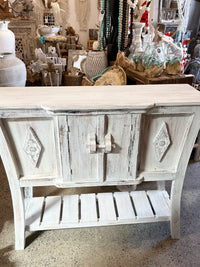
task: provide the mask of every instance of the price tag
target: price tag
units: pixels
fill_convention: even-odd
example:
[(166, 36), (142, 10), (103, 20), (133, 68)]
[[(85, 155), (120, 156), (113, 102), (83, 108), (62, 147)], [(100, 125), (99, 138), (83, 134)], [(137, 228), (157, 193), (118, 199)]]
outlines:
[(162, 51), (161, 47), (157, 47), (156, 49), (156, 53), (162, 63), (163, 62), (165, 61), (164, 55)]

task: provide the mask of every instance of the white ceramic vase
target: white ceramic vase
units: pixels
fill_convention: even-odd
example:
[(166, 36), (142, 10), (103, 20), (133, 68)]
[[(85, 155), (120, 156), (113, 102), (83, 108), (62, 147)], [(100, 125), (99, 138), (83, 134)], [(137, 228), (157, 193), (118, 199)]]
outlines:
[(8, 21), (2, 20), (4, 21), (0, 21), (0, 53), (13, 53), (11, 54), (15, 55), (15, 36), (13, 32), (8, 29), (8, 27), (9, 21)]
[(134, 36), (130, 49), (130, 57), (132, 57), (134, 53), (135, 56), (140, 55), (144, 51), (143, 49), (141, 35), (142, 35), (142, 31), (145, 25), (145, 23), (138, 22), (134, 22), (134, 32), (133, 36)]
[(16, 57), (11, 53), (0, 53), (0, 87), (18, 87), (25, 86), (26, 80), (26, 69), (25, 65), (20, 59)]

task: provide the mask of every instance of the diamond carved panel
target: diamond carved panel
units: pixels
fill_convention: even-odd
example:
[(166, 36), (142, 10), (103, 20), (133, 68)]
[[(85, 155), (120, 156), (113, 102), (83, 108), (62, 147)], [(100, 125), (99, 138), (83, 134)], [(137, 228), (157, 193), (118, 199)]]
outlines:
[(155, 149), (155, 151), (156, 159), (160, 162), (163, 158), (165, 154), (171, 143), (169, 134), (167, 128), (167, 126), (165, 122), (163, 122), (161, 127), (154, 139), (153, 142)]
[(32, 163), (34, 167), (37, 167), (38, 162), (42, 152), (42, 148), (43, 148), (41, 143), (39, 139), (34, 131), (30, 126), (29, 129), (28, 129), (25, 141), (24, 148), (25, 153), (27, 154)]

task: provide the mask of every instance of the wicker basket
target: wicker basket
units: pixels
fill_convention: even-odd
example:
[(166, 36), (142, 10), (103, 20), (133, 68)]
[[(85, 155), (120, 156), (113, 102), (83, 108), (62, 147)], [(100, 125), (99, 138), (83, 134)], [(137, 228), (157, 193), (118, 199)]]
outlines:
[(127, 83), (127, 79), (126, 74), (122, 67), (114, 65), (115, 66), (110, 67), (109, 70), (108, 70), (95, 82), (95, 86), (108, 85), (126, 85)]
[(63, 73), (63, 77), (62, 81), (63, 81), (62, 85), (67, 86), (81, 86), (82, 84), (83, 74), (76, 76), (69, 75), (65, 73)]

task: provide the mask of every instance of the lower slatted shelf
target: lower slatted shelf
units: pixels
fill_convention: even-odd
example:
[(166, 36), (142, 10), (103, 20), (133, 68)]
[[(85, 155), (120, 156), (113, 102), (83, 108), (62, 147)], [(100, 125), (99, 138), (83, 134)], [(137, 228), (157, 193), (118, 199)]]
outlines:
[(33, 231), (37, 230), (70, 228), (95, 226), (121, 224), (162, 221), (170, 221), (170, 201), (168, 193), (165, 191), (152, 190), (147, 192), (143, 191), (122, 192), (108, 193), (88, 194), (60, 196), (42, 197), (37, 197), (26, 199), (25, 206), (26, 228)]

